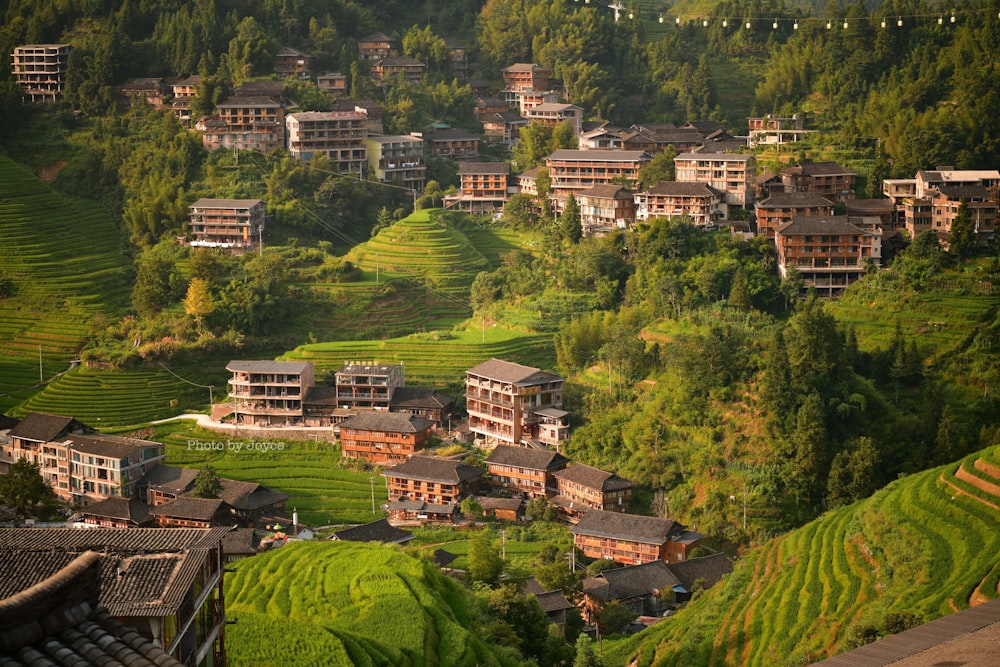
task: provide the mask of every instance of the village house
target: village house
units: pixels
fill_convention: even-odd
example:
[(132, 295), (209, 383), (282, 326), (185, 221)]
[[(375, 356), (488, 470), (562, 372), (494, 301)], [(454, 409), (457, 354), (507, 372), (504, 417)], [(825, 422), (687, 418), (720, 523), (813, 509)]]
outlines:
[[(252, 523), (263, 515), (283, 510), (289, 495), (268, 488), (258, 483), (240, 481), (219, 477), (220, 489), (218, 496), (225, 504), (228, 515), (227, 520), (231, 523), (235, 520), (246, 523)], [(151, 507), (158, 507), (179, 499), (192, 496), (199, 470), (171, 466), (161, 463), (150, 470), (144, 478), (141, 485), (139, 495)]]
[(505, 91), (505, 97), (510, 108), (514, 109), (522, 117), (526, 118), (528, 111), (542, 104), (557, 104), (559, 101), (559, 96), (557, 92), (549, 90), (516, 90), (512, 91)]
[(390, 465), (402, 463), (417, 452), (426, 448), (435, 427), (434, 422), (413, 416), (381, 411), (363, 411), (339, 423), (339, 434), (343, 457), (363, 460), (373, 465)]
[(820, 194), (808, 192), (774, 192), (767, 199), (755, 202), (754, 207), (758, 234), (774, 238), (776, 230), (796, 217), (814, 216), (834, 216), (834, 202)]
[[(935, 230), (941, 236), (946, 238), (950, 229), (950, 223), (964, 194), (965, 198), (983, 210), (979, 212), (983, 233), (977, 237), (981, 243), (992, 237), (993, 232), (987, 220), (990, 216), (990, 209), (995, 209), (1000, 195), (1000, 170), (956, 170), (949, 167), (940, 167), (934, 170), (920, 170), (913, 179), (885, 179), (882, 184), (883, 194), (891, 200), (896, 208), (896, 224), (905, 227), (912, 239), (924, 231)], [(980, 187), (986, 191), (958, 190), (953, 188)], [(952, 188), (941, 197), (940, 188)]]
[(297, 78), (306, 78), (310, 75), (311, 56), (308, 54), (287, 46), (280, 49), (276, 56), (276, 62), (273, 70), (275, 75), (282, 78), (294, 77)]
[(376, 32), (363, 37), (358, 42), (359, 58), (365, 62), (373, 63), (389, 56), (396, 52), (398, 48), (398, 41), (395, 39), (381, 32)]
[(229, 382), (229, 398), (233, 401), (234, 420), (235, 424), (262, 425), (294, 424), (300, 422), (303, 414), (302, 401), (307, 389), (315, 384), (313, 364), (305, 362), (293, 362), (232, 360), (225, 368), (233, 374)]
[(537, 166), (516, 175), (517, 187), (517, 193), (524, 194), (534, 197), (538, 197), (537, 179), (539, 174), (545, 167)]
[(502, 521), (513, 522), (519, 521), (523, 515), (524, 505), (524, 501), (520, 496), (515, 498), (488, 496), (475, 496), (474, 499), (482, 509), (484, 516), (491, 517)]
[(583, 150), (623, 150), (623, 137), (627, 134), (619, 128), (612, 127), (607, 122), (601, 122), (598, 126), (588, 129), (588, 123), (584, 123), (578, 137), (578, 149)]
[(390, 412), (415, 416), (432, 421), (441, 426), (449, 425), (455, 402), (454, 398), (430, 388), (408, 387), (403, 386), (395, 388), (389, 407)]
[(70, 44), (30, 44), (15, 47), (12, 54), (12, 71), (14, 79), (30, 102), (53, 102), (62, 94), (71, 48)]
[(196, 97), (198, 87), (202, 81), (200, 75), (193, 75), (174, 83), (171, 86), (172, 93), (171, 108), (176, 117), (183, 122), (189, 122), (191, 119), (191, 101)]
[(687, 559), (690, 552), (704, 536), (689, 530), (676, 520), (597, 510), (590, 510), (583, 514), (578, 523), (569, 530), (574, 535), (574, 545), (589, 558), (612, 560), (626, 565), (634, 565), (660, 560), (671, 562), (679, 562)]
[[(993, 241), (998, 209), (996, 191), (990, 192), (986, 187), (974, 185), (962, 185), (958, 186), (939, 186), (931, 197), (932, 212), (931, 217), (931, 227), (946, 243), (952, 230), (952, 226), (963, 205), (972, 221), (978, 245), (985, 245)], [(911, 232), (912, 239), (918, 232), (915, 227)]]
[(348, 91), (347, 84), (347, 75), (337, 72), (333, 73), (327, 72), (317, 76), (317, 86), (320, 90), (331, 94), (336, 97), (341, 97), (346, 96)]
[(635, 197), (631, 190), (615, 184), (607, 184), (594, 186), (578, 192), (575, 197), (578, 204), (583, 236), (604, 236), (616, 230), (623, 230), (631, 227), (636, 220)]
[(360, 111), (331, 111), (325, 112), (313, 111), (289, 114), (286, 118), (288, 148), (292, 157), (306, 161), (318, 154), (324, 155), (334, 162), (338, 171), (356, 174), (363, 174), (367, 164), (367, 149), (364, 142), (368, 134), (368, 117)]
[(188, 207), (189, 214), (188, 231), (191, 237), (190, 243), (191, 247), (201, 247), (227, 250), (233, 254), (240, 254), (257, 249), (262, 235), (265, 218), (265, 203), (259, 199), (212, 199), (204, 198), (196, 201)]
[(494, 112), (484, 117), (483, 122), (484, 133), (488, 141), (500, 145), (509, 150), (518, 138), (521, 129), (528, 126), (528, 121), (515, 111)]
[(694, 150), (704, 145), (706, 136), (696, 128), (678, 128), (671, 125), (642, 124), (632, 126), (622, 139), (622, 150), (641, 151), (653, 156), (672, 146), (678, 154)]
[(580, 135), (583, 118), (583, 109), (575, 105), (559, 103), (542, 103), (522, 110), (522, 116), (532, 124), (536, 123), (545, 126), (554, 127), (564, 122), (569, 122), (572, 126), (574, 135)]
[(0, 463), (4, 472), (20, 459), (39, 464), (41, 477), (51, 486), (56, 496), (77, 505), (88, 505), (112, 496), (126, 498), (135, 495), (141, 478), (154, 466), (165, 458), (164, 444), (140, 439), (98, 434), (71, 417), (31, 412), (10, 430), (7, 441), (0, 443)]
[(390, 525), (387, 519), (380, 519), (369, 523), (354, 526), (337, 531), (329, 539), (333, 541), (347, 541), (367, 543), (372, 542), (378, 542), (384, 544), (404, 544), (415, 538), (413, 533), (404, 529)]
[(203, 143), (206, 150), (213, 151), (221, 149), (230, 150), (254, 150), (266, 153), (285, 146), (285, 120), (284, 109), (280, 103), (267, 96), (247, 96), (235, 95), (217, 106), (217, 123), (202, 123)]
[(149, 511), (149, 507), (141, 498), (133, 497), (110, 497), (92, 504), (79, 511), (80, 521), (89, 526), (98, 526), (106, 528), (128, 528), (153, 527), (155, 520)]
[(635, 484), (612, 473), (579, 463), (575, 463), (555, 472), (557, 495), (551, 500), (552, 504), (572, 520), (577, 518), (590, 509), (614, 512), (628, 512)]
[(744, 154), (689, 152), (680, 154), (674, 159), (676, 178), (677, 182), (694, 182), (707, 184), (725, 193), (725, 204), (746, 208), (753, 204), (755, 196), (756, 170), (756, 162), (753, 155)]
[(454, 128), (442, 128), (429, 131), (423, 133), (423, 139), (431, 155), (435, 157), (442, 157), (459, 161), (475, 159), (479, 154), (479, 137), (465, 130)]
[(549, 69), (533, 63), (516, 63), (501, 70), (502, 79), (505, 91), (549, 91), (549, 77), (551, 73)]
[(880, 226), (886, 231), (895, 229), (901, 225), (896, 208), (891, 200), (886, 198), (869, 199), (865, 198), (855, 198), (844, 202), (846, 214), (853, 217), (878, 218)]
[(555, 442), (538, 428), (538, 411), (547, 408), (562, 409), (563, 378), (553, 373), (503, 360), (492, 359), (466, 371), (466, 409), (469, 415), (469, 430), (480, 438), (485, 446), (500, 444), (521, 445), (536, 439), (546, 445), (556, 445), (568, 436), (568, 426), (557, 431)]
[(834, 162), (800, 162), (795, 165), (781, 170), (780, 175), (785, 193), (813, 193), (821, 195), (833, 201), (844, 201), (854, 197), (854, 189), (857, 172), (852, 169), (843, 167)]
[(497, 492), (519, 496), (525, 499), (550, 498), (556, 495), (557, 491), (554, 473), (568, 466), (569, 460), (556, 452), (525, 447), (498, 445), (486, 458), (490, 484)]
[(509, 185), (511, 166), (510, 162), (478, 162), (464, 161), (459, 164), (457, 174), (460, 180), (459, 192), (444, 198), (444, 208), (475, 213), (494, 213), (502, 210), (509, 197)]
[(795, 218), (777, 229), (775, 236), (778, 257), (777, 261), (779, 276), (783, 279), (793, 266), (802, 276), (804, 289), (814, 287), (820, 296), (839, 296), (849, 284), (858, 280), (872, 267), (880, 266), (882, 253), (882, 230), (878, 225), (878, 219), (853, 218), (846, 216), (805, 216)]
[(220, 499), (214, 499), (190, 497), (181, 497), (149, 509), (150, 514), (154, 517), (156, 526), (160, 528), (209, 528), (215, 526), (232, 526), (225, 502)]
[(723, 210), (724, 193), (705, 183), (691, 183), (672, 181), (662, 181), (646, 190), (635, 193), (635, 218), (641, 222), (661, 218), (671, 219), (686, 216), (692, 224), (701, 227), (710, 227), (723, 218)]
[(423, 78), (427, 68), (426, 64), (408, 56), (387, 56), (375, 62), (371, 67), (371, 75), (377, 86), (397, 84), (401, 79), (413, 85), (419, 85), (423, 83)]
[[(124, 625), (131, 626), (145, 641), (169, 655), (156, 657), (155, 664), (216, 665), (225, 664), (225, 628), (224, 567), (222, 541), (230, 528), (194, 529), (145, 529), (127, 530), (96, 528), (85, 530), (57, 528), (0, 529), (0, 599), (5, 599), (60, 574), (75, 585), (85, 586), (97, 594), (97, 602), (107, 615)], [(39, 602), (51, 611), (65, 599), (48, 588)], [(86, 664), (113, 664), (97, 657), (108, 645), (91, 644)], [(52, 630), (55, 617), (47, 617), (44, 625)], [(121, 661), (123, 646), (115, 648), (115, 658)], [(146, 646), (140, 639), (129, 640), (131, 646)], [(4, 631), (10, 629), (11, 618), (3, 622)], [(78, 608), (75, 619), (84, 616)], [(73, 645), (79, 647), (78, 636)], [(62, 571), (72, 565), (70, 572)]]
[(165, 101), (168, 89), (162, 78), (131, 78), (115, 87), (120, 102), (125, 109), (131, 104), (136, 103), (156, 109), (161, 108), (165, 105)]
[(367, 117), (367, 136), (381, 135), (384, 131), (383, 123), (384, 109), (383, 105), (373, 100), (363, 99), (358, 100), (350, 99), (341, 99), (334, 102), (331, 106), (330, 111), (352, 111), (362, 113)]
[(403, 364), (379, 364), (372, 362), (350, 362), (342, 365), (335, 374), (337, 403), (340, 408), (362, 408), (380, 410), (389, 410), (395, 390), (405, 384), (404, 369)]
[(477, 98), (475, 111), (477, 119), (482, 122), (488, 117), (494, 114), (510, 111), (508, 104), (502, 99), (490, 96), (481, 96)]
[(759, 117), (748, 117), (748, 144), (752, 148), (764, 145), (779, 145), (802, 140), (805, 136), (816, 131), (805, 129), (805, 118), (800, 114), (795, 114), (790, 117), (781, 117), (769, 114)]
[(649, 155), (641, 151), (619, 151), (611, 150), (603, 151), (558, 149), (545, 159), (551, 183), (551, 195), (557, 203), (556, 208), (561, 211), (569, 194), (578, 195), (580, 191), (602, 184), (613, 184), (634, 189), (638, 182), (639, 169), (651, 159)]
[(388, 492), (390, 521), (397, 522), (429, 521), (452, 522), (457, 514), (459, 504), (466, 498), (478, 492), (480, 483), (485, 471), (477, 467), (466, 465), (459, 461), (428, 456), (412, 456), (408, 460), (384, 471)]
[(469, 69), (468, 64), (467, 48), (465, 44), (452, 37), (444, 37), (445, 46), (449, 49), (451, 55), (452, 65), (456, 74), (458, 75), (460, 80), (464, 80), (468, 78)]
[(398, 179), (402, 186), (420, 192), (424, 189), (426, 167), (424, 163), (424, 143), (421, 138), (410, 135), (386, 135), (382, 136), (369, 136), (365, 141), (370, 172), (374, 179), (383, 183), (391, 183)]

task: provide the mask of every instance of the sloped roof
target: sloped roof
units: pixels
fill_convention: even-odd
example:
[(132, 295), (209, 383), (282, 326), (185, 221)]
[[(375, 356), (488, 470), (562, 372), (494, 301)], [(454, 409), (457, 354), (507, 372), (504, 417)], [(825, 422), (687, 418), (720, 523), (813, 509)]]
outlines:
[(374, 32), (360, 39), (359, 42), (394, 42), (398, 40), (396, 40), (382, 32)]
[(720, 581), (723, 576), (732, 572), (734, 566), (732, 560), (724, 554), (720, 553), (668, 564), (670, 569), (687, 591), (691, 591), (694, 584), (699, 579), (703, 580), (706, 588), (714, 585)]
[(580, 463), (576, 463), (554, 473), (556, 479), (571, 481), (589, 488), (596, 489), (606, 492), (625, 489), (634, 488), (635, 484), (629, 480), (619, 477), (613, 473), (608, 472)]
[(475, 501), (482, 507), (484, 511), (495, 510), (519, 511), (524, 504), (522, 498), (511, 498), (480, 496), (475, 496)]
[(195, 469), (177, 467), (160, 463), (146, 473), (144, 481), (149, 488), (153, 488), (176, 494), (182, 494), (192, 486), (199, 472)]
[(467, 370), (467, 375), (475, 375), (485, 377), (502, 382), (507, 382), (520, 386), (528, 386), (562, 380), (559, 375), (536, 368), (494, 358)]
[(761, 208), (813, 207), (825, 206), (833, 208), (834, 203), (822, 195), (814, 192), (774, 192), (766, 199), (757, 202), (756, 207)]
[(352, 527), (335, 532), (331, 539), (336, 540), (360, 542), (402, 543), (413, 539), (413, 534), (409, 531), (391, 526), (385, 518), (372, 522)]
[[(226, 370), (233, 372), (268, 373), (302, 373), (313, 365), (308, 362), (294, 362), (263, 360), (232, 360), (226, 365)], [(250, 201), (260, 201), (258, 200), (247, 200)]]
[(632, 198), (632, 192), (623, 186), (616, 184), (598, 184), (576, 192), (576, 197), (590, 197), (610, 199), (625, 198)]
[(72, 417), (54, 415), (37, 412), (30, 412), (10, 430), (9, 436), (40, 442), (48, 442), (52, 441), (61, 434), (66, 432), (75, 426), (83, 426)]
[(221, 489), (219, 494), (219, 498), (235, 509), (251, 512), (267, 508), (288, 500), (290, 495), (273, 490), (258, 483), (233, 480), (224, 478), (220, 478)]
[(348, 418), (339, 424), (340, 430), (373, 431), (404, 433), (418, 433), (434, 426), (433, 421), (410, 415), (383, 411), (361, 411), (356, 415)]
[(461, 162), (458, 168), (458, 175), (473, 174), (498, 174), (505, 175), (510, 173), (511, 169), (511, 162)]
[(446, 567), (456, 560), (458, 556), (444, 549), (436, 548), (433, 553), (433, 561), (440, 567)]
[(152, 520), (148, 505), (140, 500), (135, 498), (109, 497), (82, 509), (80, 514), (98, 517), (128, 521), (141, 525)]
[(560, 454), (554, 451), (504, 445), (498, 445), (486, 458), (487, 464), (503, 465), (534, 470), (557, 470), (566, 466), (569, 460)]
[(842, 234), (863, 235), (864, 231), (851, 222), (848, 216), (794, 216), (791, 221), (778, 227), (777, 233), (784, 235), (838, 235)]
[(568, 601), (561, 590), (538, 593), (534, 593), (535, 597), (544, 612), (549, 614), (574, 608), (574, 605)]
[(625, 540), (641, 543), (661, 545), (682, 533), (685, 527), (672, 519), (664, 519), (639, 515), (592, 510), (583, 515), (579, 523), (571, 528), (570, 532), (575, 535), (586, 535)]
[(844, 167), (832, 161), (825, 162), (801, 162), (792, 167), (781, 170), (781, 173), (799, 174), (807, 176), (855, 175), (857, 172), (852, 169)]
[(966, 200), (975, 199), (984, 200), (990, 198), (990, 191), (984, 186), (964, 184), (965, 185), (940, 186), (937, 191), (950, 200)]
[(220, 499), (208, 499), (188, 497), (181, 497), (150, 509), (150, 513), (156, 516), (204, 521), (212, 521), (224, 505), (224, 501)]
[(599, 151), (570, 149), (558, 149), (545, 159), (556, 161), (560, 160), (598, 162), (638, 162), (648, 160), (649, 156), (644, 151), (606, 150)]
[(654, 591), (661, 591), (682, 584), (680, 580), (665, 561), (658, 560), (643, 564), (605, 570), (596, 576), (586, 578), (583, 583), (583, 590), (586, 595), (603, 601), (618, 600), (654, 594)]
[(235, 555), (251, 555), (256, 553), (257, 540), (254, 529), (250, 528), (237, 528), (239, 529), (229, 531), (223, 540), (223, 551), (226, 556)]
[(847, 199), (845, 203), (848, 214), (857, 213), (869, 214), (890, 213), (894, 212), (895, 206), (889, 198), (875, 199), (860, 198), (858, 199)]
[(516, 63), (502, 69), (501, 72), (531, 71), (549, 71), (549, 69), (534, 63)]
[(454, 398), (431, 388), (405, 387), (396, 387), (390, 399), (390, 411), (399, 408), (420, 408), (443, 409), (452, 406), (455, 402)]
[(88, 435), (72, 434), (65, 437), (71, 443), (74, 450), (91, 455), (118, 459), (122, 459), (138, 453), (145, 447), (161, 445), (155, 442), (104, 435)]
[(432, 142), (443, 141), (474, 140), (479, 140), (478, 136), (466, 130), (458, 128), (447, 128), (425, 133), (424, 138)]
[(390, 477), (457, 484), (473, 480), (482, 477), (486, 471), (478, 467), (470, 466), (458, 461), (429, 456), (417, 455), (400, 464), (385, 470), (382, 474), (386, 477)]
[(649, 195), (679, 196), (694, 197), (718, 197), (723, 193), (705, 183), (697, 182), (683, 182), (664, 180), (651, 187), (647, 191)]

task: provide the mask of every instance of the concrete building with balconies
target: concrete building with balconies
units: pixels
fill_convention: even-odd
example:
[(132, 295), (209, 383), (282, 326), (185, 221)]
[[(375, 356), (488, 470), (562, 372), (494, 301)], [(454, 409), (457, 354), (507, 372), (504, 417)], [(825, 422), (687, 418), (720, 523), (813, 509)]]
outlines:
[(332, 111), (322, 112), (314, 111), (289, 114), (286, 119), (288, 147), (290, 154), (297, 159), (308, 161), (317, 154), (324, 155), (336, 164), (339, 171), (362, 174), (367, 164), (367, 149), (365, 143), (368, 133), (368, 117), (361, 111)]
[(15, 47), (12, 54), (12, 72), (15, 80), (26, 96), (32, 102), (53, 102), (62, 94), (71, 48), (70, 44), (31, 44)]
[(426, 167), (424, 161), (424, 143), (421, 138), (410, 135), (386, 135), (382, 136), (370, 136), (364, 141), (367, 151), (370, 174), (379, 182), (390, 183), (397, 181), (404, 187), (420, 192), (424, 189)]
[(263, 200), (200, 199), (189, 206), (189, 221), (188, 226), (192, 246), (221, 249), (226, 250), (234, 254), (240, 254), (257, 248), (260, 242), (264, 225), (265, 207)]
[(233, 374), (229, 382), (229, 397), (233, 403), (235, 424), (260, 425), (272, 425), (295, 424), (301, 422), (303, 413), (302, 401), (308, 388), (315, 384), (313, 364), (301, 362), (258, 361), (233, 360), (225, 367)]

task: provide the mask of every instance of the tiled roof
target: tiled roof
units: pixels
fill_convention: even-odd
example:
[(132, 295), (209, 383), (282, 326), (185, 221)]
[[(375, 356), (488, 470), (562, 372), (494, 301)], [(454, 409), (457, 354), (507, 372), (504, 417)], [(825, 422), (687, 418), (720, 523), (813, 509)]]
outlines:
[(156, 516), (204, 521), (211, 521), (220, 511), (224, 503), (222, 499), (211, 499), (187, 497), (181, 497), (150, 509), (150, 513)]
[(425, 64), (409, 56), (387, 56), (378, 61), (377, 66), (411, 66), (418, 65), (426, 68)]
[(261, 95), (245, 95), (237, 94), (229, 98), (224, 102), (217, 105), (217, 108), (264, 107), (271, 108), (280, 108), (280, 104), (269, 97)]
[(333, 387), (321, 385), (313, 385), (308, 388), (303, 399), (303, 404), (324, 405), (331, 405), (335, 406), (337, 403), (337, 388)]
[(340, 427), (341, 431), (348, 430), (407, 433), (419, 433), (433, 426), (435, 422), (410, 415), (381, 411), (363, 411), (341, 422)]
[(847, 174), (852, 175), (856, 175), (856, 171), (852, 169), (844, 167), (834, 162), (801, 162), (792, 167), (783, 169), (781, 173), (789, 173), (800, 174), (808, 176), (818, 176), (841, 175)]
[(333, 539), (346, 541), (363, 542), (401, 543), (413, 539), (413, 534), (409, 531), (391, 526), (385, 518), (377, 521), (341, 530), (334, 533)]
[(438, 547), (433, 553), (434, 562), (440, 567), (446, 567), (456, 560), (458, 556)]
[(474, 140), (479, 140), (478, 136), (468, 131), (458, 128), (449, 128), (447, 129), (441, 129), (425, 133), (424, 138), (432, 142), (439, 141)]
[(141, 525), (152, 520), (148, 505), (140, 500), (135, 498), (108, 497), (81, 510), (81, 515), (129, 521)]
[(503, 382), (507, 382), (521, 386), (526, 386), (562, 380), (558, 375), (532, 367), (494, 358), (480, 364), (468, 370), (467, 374), (480, 376)]
[(892, 213), (896, 209), (891, 199), (884, 198), (882, 199), (848, 199), (845, 203), (848, 214), (857, 213), (877, 214), (878, 213)]
[(768, 198), (756, 203), (756, 207), (763, 208), (808, 207), (815, 207), (822, 206), (833, 207), (834, 203), (825, 197), (817, 193), (811, 192), (774, 192)]
[(454, 503), (430, 503), (422, 500), (400, 499), (388, 503), (389, 510), (412, 512), (439, 515), (451, 515), (457, 512), (460, 507)]
[(233, 372), (270, 373), (300, 374), (313, 365), (308, 362), (291, 362), (260, 360), (232, 360), (226, 365), (226, 370)]
[[(65, 438), (72, 443), (72, 449), (87, 454), (116, 459), (123, 459), (130, 456), (139, 454), (143, 448), (161, 444), (143, 440), (129, 439), (105, 435), (79, 435), (73, 434)], [(137, 463), (137, 459), (131, 463)]]
[(575, 535), (586, 535), (619, 539), (642, 543), (661, 545), (681, 533), (685, 527), (671, 519), (665, 519), (631, 514), (608, 512), (595, 510), (585, 513), (579, 523), (571, 528), (570, 532)]
[(794, 216), (792, 221), (778, 227), (777, 233), (784, 235), (840, 235), (844, 234), (857, 235), (863, 235), (864, 231), (852, 223), (847, 216)]
[(578, 191), (575, 196), (581, 197), (612, 198), (619, 198), (620, 193), (624, 193), (623, 198), (631, 198), (632, 194), (627, 188), (617, 184), (598, 184), (589, 188)]
[(669, 181), (665, 180), (660, 182), (648, 189), (648, 195), (655, 195), (698, 197), (719, 197), (721, 193), (707, 184), (698, 182), (687, 182)]
[(246, 511), (255, 511), (268, 508), (272, 506), (288, 500), (290, 496), (263, 486), (258, 483), (238, 481), (224, 478), (220, 478), (221, 490), (219, 494), (219, 498), (235, 509)]
[(571, 481), (593, 489), (597, 489), (606, 492), (631, 488), (635, 486), (633, 482), (619, 477), (613, 473), (607, 472), (584, 464), (576, 463), (553, 474), (557, 479)]
[(175, 494), (181, 494), (187, 491), (193, 484), (199, 472), (198, 470), (167, 465), (160, 463), (146, 473), (144, 483), (149, 487)]
[(509, 498), (481, 496), (474, 496), (475, 501), (482, 507), (484, 511), (493, 510), (499, 510), (516, 511), (520, 510), (523, 504), (523, 500), (519, 498)]
[(455, 399), (450, 396), (429, 388), (407, 387), (397, 387), (393, 392), (390, 402), (390, 411), (399, 408), (422, 408), (441, 409), (450, 407), (455, 403)]
[(696, 152), (690, 152), (679, 154), (674, 160), (705, 160), (735, 162), (748, 162), (754, 158), (753, 155), (745, 153), (718, 153), (711, 151), (700, 151)]
[(557, 470), (566, 466), (569, 461), (559, 453), (548, 450), (541, 450), (515, 446), (499, 445), (493, 449), (486, 459), (487, 464), (505, 465), (533, 470)]
[(990, 198), (990, 191), (985, 187), (977, 185), (954, 185), (952, 186), (941, 186), (937, 189), (941, 194), (946, 196), (949, 200), (958, 200), (977, 199), (984, 200)]
[(226, 556), (235, 555), (251, 555), (256, 553), (256, 537), (252, 528), (237, 528), (239, 529), (229, 531), (223, 540), (223, 551)]
[(685, 589), (690, 592), (695, 582), (700, 579), (704, 581), (705, 587), (710, 587), (719, 582), (723, 576), (733, 571), (733, 561), (724, 554), (719, 553), (669, 564), (670, 569)]
[(180, 663), (133, 629), (122, 625), (113, 619), (99, 602), (102, 592), (102, 555), (88, 550), (35, 584), (17, 592), (15, 596), (0, 600), (0, 664), (11, 667), (34, 665), (128, 665), (132, 667), (181, 667)]
[(49, 442), (72, 427), (75, 421), (73, 417), (54, 415), (36, 412), (30, 412), (10, 430), (9, 436), (42, 442)]
[(500, 70), (503, 72), (528, 71), (549, 71), (548, 69), (540, 65), (533, 63), (516, 63)]
[(96, 528), (84, 530), (57, 528), (34, 528), (30, 529), (0, 528), (0, 552), (59, 551), (79, 553), (89, 549), (124, 554), (144, 552), (180, 552), (190, 549), (210, 546), (213, 540), (220, 540), (228, 528), (154, 528), (129, 530)]
[(544, 612), (548, 614), (564, 610), (572, 609), (575, 606), (569, 602), (561, 590), (540, 593), (534, 593), (536, 599)]
[(359, 42), (395, 42), (396, 40), (382, 32), (376, 32), (360, 39)]
[(585, 594), (603, 601), (618, 600), (648, 595), (656, 591), (664, 590), (682, 584), (680, 580), (665, 561), (657, 560), (649, 563), (605, 570), (595, 577), (588, 577), (583, 584), (583, 590)]
[(485, 473), (483, 469), (452, 460), (428, 456), (417, 455), (400, 464), (386, 470), (382, 473), (384, 477), (392, 478), (417, 479), (427, 481), (442, 482), (450, 484), (457, 484), (479, 478)]
[(636, 162), (646, 160), (649, 156), (643, 151), (607, 150), (596, 151), (590, 150), (558, 149), (545, 159), (555, 161), (564, 160), (594, 162)]
[(506, 175), (510, 173), (511, 169), (511, 162), (463, 162), (459, 164), (457, 175), (476, 174), (495, 174)]

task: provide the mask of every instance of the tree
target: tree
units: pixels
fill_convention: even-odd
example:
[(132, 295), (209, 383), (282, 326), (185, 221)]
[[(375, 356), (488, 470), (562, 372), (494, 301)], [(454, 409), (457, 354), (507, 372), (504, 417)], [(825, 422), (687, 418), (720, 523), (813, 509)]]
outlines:
[(199, 472), (195, 480), (194, 488), (191, 495), (196, 498), (218, 498), (222, 488), (221, 482), (215, 470), (212, 466), (207, 466)]
[(492, 534), (489, 530), (482, 530), (471, 539), (467, 558), (468, 566), (468, 574), (471, 581), (483, 583), (488, 586), (493, 586), (497, 585), (506, 565), (499, 552), (497, 542), (493, 539)]
[(570, 193), (564, 210), (559, 219), (560, 236), (571, 243), (577, 243), (582, 237), (582, 229), (579, 208), (573, 193)]
[(956, 254), (960, 263), (964, 257), (970, 254), (975, 249), (977, 240), (975, 226), (966, 203), (962, 202), (959, 206), (958, 212), (952, 223), (949, 238), (949, 249)]
[(476, 501), (474, 497), (470, 496), (462, 500), (460, 506), (460, 510), (467, 520), (474, 521), (483, 516), (484, 512), (482, 505)]
[(585, 634), (580, 634), (577, 639), (575, 646), (575, 658), (573, 663), (573, 667), (603, 667), (603, 662), (594, 649), (592, 640)]
[(785, 482), (796, 501), (815, 508), (827, 486), (827, 475), (829, 463), (827, 444), (827, 431), (825, 423), (825, 414), (820, 396), (814, 392), (806, 397), (796, 416), (796, 425), (791, 437), (792, 452), (785, 465), (784, 476)]
[(34, 516), (38, 507), (54, 500), (51, 487), (43, 479), (40, 472), (40, 464), (32, 462), (22, 458), (10, 466), (8, 473), (0, 476), (0, 499), (13, 508), (16, 514), (22, 516)]
[(630, 609), (616, 600), (611, 600), (603, 605), (596, 615), (596, 622), (600, 632), (603, 635), (618, 633), (634, 620), (636, 616)]
[(204, 319), (212, 314), (216, 310), (216, 305), (212, 296), (209, 282), (202, 278), (192, 278), (189, 284), (184, 303), (186, 313), (195, 318), (196, 324), (199, 329), (203, 326)]
[(138, 314), (144, 317), (152, 317), (174, 301), (176, 280), (174, 263), (170, 259), (154, 254), (147, 254), (140, 260), (136, 278), (131, 297), (132, 304)]
[(749, 291), (747, 286), (746, 273), (741, 265), (735, 272), (728, 300), (729, 304), (741, 310), (746, 311), (750, 310), (752, 306)]
[(804, 284), (804, 280), (802, 274), (794, 267), (787, 267), (785, 274), (780, 283), (779, 290), (784, 298), (785, 302), (785, 309), (787, 310), (792, 302), (797, 300)]
[(638, 186), (640, 190), (644, 191), (661, 182), (674, 180), (675, 172), (674, 160), (677, 154), (673, 145), (668, 145), (665, 149), (640, 168), (638, 176)]
[(841, 451), (836, 455), (831, 463), (827, 485), (826, 506), (832, 509), (870, 496), (877, 487), (877, 472), (880, 461), (879, 451), (870, 437), (861, 437), (853, 448)]

